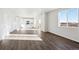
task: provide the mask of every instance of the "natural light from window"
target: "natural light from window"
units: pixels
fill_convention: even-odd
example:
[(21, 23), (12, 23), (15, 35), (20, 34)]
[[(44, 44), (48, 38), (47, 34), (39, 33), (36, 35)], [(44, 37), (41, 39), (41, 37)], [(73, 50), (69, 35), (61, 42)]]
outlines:
[(78, 10), (79, 10), (78, 8), (68, 8), (70, 9), (65, 9), (58, 12), (58, 20), (59, 26), (70, 27), (78, 27), (79, 25)]

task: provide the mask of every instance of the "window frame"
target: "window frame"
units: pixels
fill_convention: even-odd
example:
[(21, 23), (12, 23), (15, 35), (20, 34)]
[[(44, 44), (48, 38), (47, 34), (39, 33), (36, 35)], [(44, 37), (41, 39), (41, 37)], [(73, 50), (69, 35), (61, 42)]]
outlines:
[[(66, 10), (71, 9), (73, 8), (63, 8), (65, 9), (60, 9), (58, 12), (58, 27), (62, 27), (69, 28), (79, 28), (79, 8), (76, 8), (78, 13), (78, 26), (77, 27), (75, 26), (69, 26), (68, 21), (69, 21), (68, 18), (68, 11)], [(67, 16), (66, 20), (67, 18), (66, 22), (67, 20), (67, 25), (65, 26), (61, 26), (60, 20), (59, 17), (59, 12), (61, 12), (64, 11), (66, 12), (66, 18)]]

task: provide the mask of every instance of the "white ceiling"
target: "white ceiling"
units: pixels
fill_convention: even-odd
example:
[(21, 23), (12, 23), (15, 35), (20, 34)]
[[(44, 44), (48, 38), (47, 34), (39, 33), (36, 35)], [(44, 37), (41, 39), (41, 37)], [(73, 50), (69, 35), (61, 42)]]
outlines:
[(18, 16), (31, 16), (29, 17), (35, 16), (41, 13), (42, 12), (48, 12), (57, 8), (17, 8), (16, 11), (18, 12)]
[(56, 9), (58, 8), (43, 8), (42, 10), (46, 12), (48, 12)]

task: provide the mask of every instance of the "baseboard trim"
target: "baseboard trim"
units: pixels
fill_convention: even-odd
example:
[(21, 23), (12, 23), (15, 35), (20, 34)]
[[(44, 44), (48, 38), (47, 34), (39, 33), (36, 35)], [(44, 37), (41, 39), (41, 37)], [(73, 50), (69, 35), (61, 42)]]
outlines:
[(79, 44), (79, 42), (73, 40), (65, 37), (59, 35), (55, 33), (48, 32), (46, 33), (54, 34), (55, 35), (66, 39), (76, 43)]

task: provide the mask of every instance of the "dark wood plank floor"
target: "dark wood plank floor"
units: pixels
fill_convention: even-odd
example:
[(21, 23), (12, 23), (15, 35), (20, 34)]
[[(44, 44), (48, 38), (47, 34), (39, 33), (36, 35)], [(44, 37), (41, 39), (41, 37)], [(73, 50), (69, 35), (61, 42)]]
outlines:
[(1, 40), (0, 43), (0, 50), (78, 50), (79, 48), (79, 43), (73, 41), (59, 36), (54, 34), (52, 34), (48, 32), (42, 32), (41, 35), (42, 41), (34, 40)]

